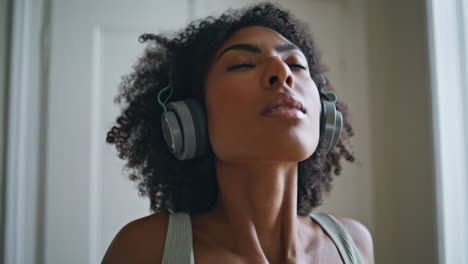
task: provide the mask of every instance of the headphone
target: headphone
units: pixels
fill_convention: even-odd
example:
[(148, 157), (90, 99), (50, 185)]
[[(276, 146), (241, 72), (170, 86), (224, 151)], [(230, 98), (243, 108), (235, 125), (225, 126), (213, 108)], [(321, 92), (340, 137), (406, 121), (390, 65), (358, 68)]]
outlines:
[[(209, 145), (208, 136), (208, 131), (206, 117), (203, 107), (197, 100), (191, 98), (184, 100), (172, 102), (166, 105), (167, 100), (172, 94), (172, 85), (170, 84), (158, 92), (158, 101), (165, 111), (161, 116), (161, 121), (164, 139), (171, 153), (175, 155), (180, 160), (186, 160), (201, 156), (206, 153)], [(336, 109), (337, 96), (332, 92), (325, 92), (320, 89), (321, 104), (320, 113), (320, 135), (324, 141), (326, 152), (327, 153), (336, 145), (340, 137), (343, 125), (342, 113)], [(171, 92), (164, 102), (161, 102), (160, 95), (170, 88)], [(332, 95), (333, 101), (328, 97)], [(325, 83), (323, 75), (322, 78)]]

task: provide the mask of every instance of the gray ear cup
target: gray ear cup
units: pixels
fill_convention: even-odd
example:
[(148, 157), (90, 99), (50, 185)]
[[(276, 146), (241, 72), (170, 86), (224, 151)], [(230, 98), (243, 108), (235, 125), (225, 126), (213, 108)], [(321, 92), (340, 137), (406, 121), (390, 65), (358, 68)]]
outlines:
[(338, 111), (336, 111), (335, 126), (334, 130), (333, 139), (331, 143), (331, 148), (335, 147), (340, 137), (342, 129), (343, 124), (342, 113)]
[(170, 152), (174, 154), (175, 153), (182, 153), (183, 139), (181, 128), (178, 120), (174, 112), (169, 111), (162, 114), (161, 118), (161, 122), (163, 131), (163, 135)]
[(321, 99), (321, 107), (320, 134), (323, 138), (324, 142), (326, 145), (325, 149), (327, 153), (336, 145), (338, 141), (341, 134), (342, 126), (342, 116), (341, 112), (337, 111), (334, 102), (328, 101), (330, 100)]
[(195, 99), (190, 99), (186, 100), (169, 103), (166, 107), (168, 111), (162, 114), (161, 120), (164, 138), (169, 148), (170, 152), (174, 154), (179, 160), (185, 160), (197, 157), (204, 154), (206, 152), (208, 145), (208, 137), (206, 123), (206, 118), (202, 107)]
[(196, 136), (196, 151), (194, 157), (198, 157), (203, 155), (207, 152), (209, 144), (208, 130), (207, 126), (206, 115), (204, 110), (202, 106), (197, 100), (193, 99), (189, 99), (184, 101), (187, 105), (190, 110), (190, 112), (194, 121), (193, 125), (194, 125)]

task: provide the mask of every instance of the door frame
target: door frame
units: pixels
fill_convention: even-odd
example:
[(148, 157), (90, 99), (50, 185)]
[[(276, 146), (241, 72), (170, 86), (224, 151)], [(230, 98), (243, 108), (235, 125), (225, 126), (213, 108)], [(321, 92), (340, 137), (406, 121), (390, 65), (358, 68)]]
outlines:
[(50, 0), (14, 0), (12, 4), (12, 16), (9, 70), (9, 91), (7, 121), (7, 149), (4, 192), (5, 201), (4, 232), (4, 263), (43, 263), (40, 247), (44, 244), (42, 233), (44, 211), (43, 207), (44, 181), (44, 160), (45, 134), (46, 110), (48, 63), (48, 28), (50, 16)]
[(468, 229), (465, 224), (468, 219), (468, 165), (468, 148), (466, 138), (468, 131), (468, 117), (464, 114), (468, 112), (468, 107), (466, 103), (468, 96), (466, 89), (468, 82), (466, 75), (468, 71), (468, 14), (468, 5), (465, 1), (455, 0), (438, 1), (434, 0), (427, 0), (428, 37), (431, 77), (431, 92), (433, 112), (433, 122), (434, 162), (436, 170), (435, 178), (436, 196), (437, 224), (439, 263), (466, 263), (468, 259), (468, 252), (464, 249), (468, 244)]

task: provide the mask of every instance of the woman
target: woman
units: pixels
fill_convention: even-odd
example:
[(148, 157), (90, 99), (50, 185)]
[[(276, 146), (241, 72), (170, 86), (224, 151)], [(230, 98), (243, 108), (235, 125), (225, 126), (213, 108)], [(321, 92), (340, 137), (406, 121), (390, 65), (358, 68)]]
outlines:
[[(150, 198), (153, 214), (131, 222), (120, 230), (107, 251), (102, 263), (373, 263), (372, 238), (366, 227), (355, 220), (326, 213), (312, 213), (313, 209), (322, 203), (322, 195), (331, 189), (331, 173), (340, 174), (342, 157), (351, 162), (355, 159), (348, 151), (344, 141), (354, 134), (346, 118), (345, 105), (338, 100), (335, 113), (330, 107), (332, 87), (327, 83), (317, 49), (305, 25), (297, 20), (289, 13), (270, 3), (263, 3), (246, 9), (229, 11), (218, 18), (209, 17), (191, 24), (173, 38), (163, 35), (144, 34), (140, 41), (150, 43), (143, 56), (134, 67), (134, 72), (124, 78), (116, 101), (124, 106), (122, 114), (107, 135), (107, 142), (116, 146), (120, 158), (126, 159), (131, 179), (138, 182), (140, 194)], [(340, 129), (340, 112), (344, 115), (344, 130)], [(325, 113), (334, 113), (332, 122), (326, 118)], [(336, 125), (331, 131), (324, 123)], [(175, 127), (177, 122), (183, 123), (180, 128)], [(190, 122), (193, 131), (187, 130)]]

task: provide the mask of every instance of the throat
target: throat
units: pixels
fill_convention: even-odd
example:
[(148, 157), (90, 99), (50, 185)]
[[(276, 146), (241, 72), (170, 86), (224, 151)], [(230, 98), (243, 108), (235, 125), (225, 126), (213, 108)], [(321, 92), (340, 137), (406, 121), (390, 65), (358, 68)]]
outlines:
[(269, 162), (227, 163), (223, 161), (216, 160), (216, 170), (219, 193), (217, 202), (210, 213), (216, 224), (212, 226), (218, 227), (216, 236), (222, 234), (230, 239), (219, 241), (237, 255), (261, 257), (271, 263), (283, 263), (276, 261), (297, 257), (299, 220), (297, 213), (297, 162)]

